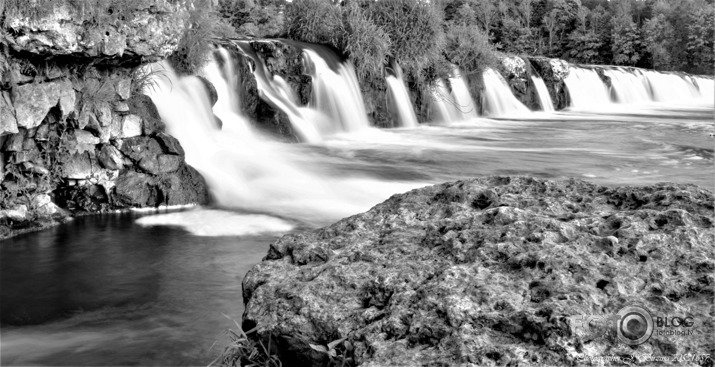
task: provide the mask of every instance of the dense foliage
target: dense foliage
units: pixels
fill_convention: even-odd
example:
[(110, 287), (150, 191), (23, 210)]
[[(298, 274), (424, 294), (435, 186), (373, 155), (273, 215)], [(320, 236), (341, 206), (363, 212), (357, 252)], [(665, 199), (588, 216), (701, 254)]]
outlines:
[(192, 10), (188, 19), (189, 24), (180, 41), (178, 48), (168, 59), (178, 74), (194, 74), (198, 70), (207, 62), (213, 46), (211, 40), (215, 38), (219, 38), (235, 36), (236, 32), (231, 25), (216, 12), (211, 9), (209, 0), (193, 0)]
[(279, 36), (331, 45), (352, 59), (364, 75), (380, 72), (381, 66), (392, 59), (398, 61), (408, 73), (416, 77), (444, 73), (445, 59), (476, 71), (493, 62), (495, 51), (556, 57), (576, 62), (638, 66), (663, 70), (677, 70), (708, 74), (713, 72), (713, 20), (715, 13), (712, 0), (410, 0), (371, 1), (362, 0), (219, 0), (221, 14), (229, 19), (241, 34), (248, 36)]

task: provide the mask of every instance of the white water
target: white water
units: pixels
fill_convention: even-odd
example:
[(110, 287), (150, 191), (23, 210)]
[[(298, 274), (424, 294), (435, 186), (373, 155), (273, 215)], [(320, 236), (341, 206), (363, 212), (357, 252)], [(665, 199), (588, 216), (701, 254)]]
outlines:
[(585, 109), (592, 110), (607, 105), (611, 104), (611, 98), (606, 86), (595, 71), (591, 69), (587, 69), (571, 66), (568, 75), (564, 80), (570, 96), (570, 106), (575, 109)]
[(604, 74), (610, 78), (612, 87), (615, 93), (617, 103), (646, 103), (652, 100), (648, 87), (648, 82), (642, 74), (625, 70), (618, 68), (604, 70)]
[(394, 75), (388, 75), (386, 78), (389, 94), (393, 107), (396, 110), (398, 123), (397, 126), (410, 128), (417, 127), (418, 123), (414, 108), (407, 89), (405, 85), (401, 69), (398, 64), (393, 67)]
[(679, 103), (692, 103), (700, 99), (701, 95), (696, 86), (689, 81), (679, 75), (670, 73), (664, 73), (648, 70), (644, 72), (650, 84), (653, 92), (653, 99), (658, 102)]
[(339, 122), (342, 132), (350, 132), (359, 131), (369, 127), (369, 123), (362, 96), (353, 67), (349, 62), (338, 62), (336, 56), (332, 55), (337, 63), (337, 70), (331, 69), (327, 62), (314, 50), (307, 48), (303, 49), (306, 67), (311, 73), (313, 92), (311, 106), (328, 117), (330, 121)]
[[(212, 111), (208, 96), (202, 82), (196, 77), (178, 77), (168, 65), (163, 65), (166, 75), (156, 79), (157, 87), (147, 92), (154, 102), (167, 126), (168, 132), (180, 141), (186, 153), (186, 161), (200, 172), (207, 182), (213, 197), (219, 206), (259, 212), (266, 212), (294, 218), (301, 218), (307, 222), (322, 223), (364, 211), (395, 193), (418, 187), (423, 184), (382, 181), (358, 176), (336, 177), (311, 170), (310, 165), (296, 162), (301, 156), (296, 145), (288, 145), (275, 142), (253, 131), (248, 120), (239, 114), (226, 112), (226, 108), (217, 102)], [(204, 74), (214, 77), (217, 66), (214, 60), (205, 67)], [(212, 112), (218, 114), (223, 122), (223, 129), (218, 130)], [(225, 89), (218, 86), (217, 93), (226, 93)]]
[(553, 112), (555, 109), (551, 97), (547, 88), (542, 78), (533, 74), (531, 77), (532, 81), (535, 86), (539, 99), (542, 110), (548, 112)]
[(483, 74), (485, 88), (483, 94), (484, 108), (486, 113), (491, 116), (503, 116), (509, 114), (524, 114), (529, 112), (529, 109), (516, 98), (505, 80), (499, 73), (488, 67)]
[(293, 229), (294, 225), (282, 219), (260, 214), (240, 214), (221, 210), (209, 209), (197, 209), (193, 210), (148, 216), (137, 219), (135, 223), (145, 227), (160, 226), (174, 226), (183, 228), (195, 236), (209, 236), (213, 237), (228, 236), (242, 236), (272, 233), (283, 233)]
[(430, 95), (430, 99), (432, 111), (432, 121), (445, 123), (450, 122), (456, 122), (474, 119), (478, 117), (478, 111), (471, 94), (466, 80), (459, 69), (455, 65), (451, 74), (447, 81), (441, 79), (436, 81), (431, 89)]
[[(257, 87), (260, 97), (275, 108), (286, 114), (295, 132), (302, 141), (311, 142), (319, 142), (322, 138), (322, 132), (330, 131), (328, 118), (305, 106), (300, 106), (297, 102), (297, 98), (288, 84), (284, 79), (277, 75), (273, 75), (268, 71), (262, 58), (258, 57), (247, 42), (239, 42), (237, 45), (245, 55), (254, 61), (253, 75), (257, 83)], [(210, 63), (207, 67), (211, 68)]]
[(474, 100), (469, 90), (469, 87), (465, 78), (460, 69), (454, 66), (452, 70), (452, 74), (450, 76), (449, 81), (451, 88), (451, 94), (457, 108), (459, 115), (462, 120), (466, 120), (473, 119), (478, 117), (477, 109), (474, 103)]
[(694, 78), (699, 90), (700, 95), (704, 102), (712, 104), (715, 104), (715, 82), (713, 79), (696, 76)]
[(444, 80), (440, 79), (435, 82), (430, 91), (430, 97), (431, 117), (432, 121), (440, 123), (447, 123), (455, 121), (459, 119), (458, 115), (458, 111)]

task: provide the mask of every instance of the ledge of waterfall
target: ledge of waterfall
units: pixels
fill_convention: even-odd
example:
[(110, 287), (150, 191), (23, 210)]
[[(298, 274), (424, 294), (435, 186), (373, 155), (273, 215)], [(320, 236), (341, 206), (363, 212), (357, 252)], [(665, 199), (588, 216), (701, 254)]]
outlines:
[[(256, 338), (271, 339), (284, 365), (300, 366), (328, 365), (328, 357), (315, 349), (337, 340), (336, 352), (362, 366), (407, 365), (575, 365), (593, 356), (629, 354), (630, 346), (617, 342), (613, 324), (604, 318), (590, 326), (595, 333), (583, 334), (576, 319), (577, 315), (614, 314), (637, 300), (654, 315), (709, 309), (713, 294), (715, 262), (711, 258), (713, 227), (713, 193), (693, 185), (660, 184), (640, 187), (605, 187), (574, 179), (550, 180), (525, 177), (487, 177), (441, 184), (396, 195), (365, 213), (353, 216), (321, 229), (287, 235), (271, 245), (266, 258), (249, 272), (243, 282), (245, 307), (243, 329), (257, 328)], [(655, 357), (679, 354), (708, 355), (708, 338), (653, 335), (648, 343), (640, 345), (638, 351)], [(702, 335), (713, 335), (712, 322), (696, 326)]]

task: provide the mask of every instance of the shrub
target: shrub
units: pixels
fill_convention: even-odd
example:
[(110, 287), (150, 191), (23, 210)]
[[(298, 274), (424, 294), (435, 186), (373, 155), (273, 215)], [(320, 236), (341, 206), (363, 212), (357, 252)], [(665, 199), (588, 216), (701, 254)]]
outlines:
[(212, 39), (229, 37), (236, 37), (235, 30), (218, 16), (218, 14), (210, 10), (210, 5), (204, 2), (209, 0), (199, 0), (194, 2), (194, 7), (190, 14), (188, 25), (176, 51), (169, 56), (168, 60), (178, 74), (194, 74), (209, 60), (210, 54), (213, 48), (212, 43)]
[(465, 24), (456, 24), (451, 22), (447, 24), (447, 42), (445, 52), (446, 58), (462, 70), (463, 75), (467, 77), (473, 96), (477, 93), (481, 84), (481, 75), (486, 67), (494, 67), (499, 64), (496, 52), (493, 47), (489, 42), (488, 37), (484, 31), (477, 27), (469, 26)]
[(288, 38), (306, 42), (328, 45), (341, 50), (344, 41), (345, 31), (343, 24), (343, 20), (342, 7), (326, 0), (295, 0), (286, 8), (285, 21), (285, 32)]
[(391, 43), (389, 53), (402, 67), (407, 74), (419, 79), (423, 71), (431, 66), (439, 63), (445, 46), (445, 36), (442, 25), (444, 17), (441, 7), (429, 1), (423, 0), (391, 0), (385, 1), (369, 2), (366, 8), (369, 19), (379, 27), (389, 36)]
[(364, 11), (356, 3), (351, 3), (347, 8), (345, 18), (347, 35), (344, 38), (342, 48), (351, 61), (355, 64), (357, 76), (361, 80), (376, 78), (381, 76), (389, 50), (391, 46), (391, 42), (387, 33), (368, 19)]

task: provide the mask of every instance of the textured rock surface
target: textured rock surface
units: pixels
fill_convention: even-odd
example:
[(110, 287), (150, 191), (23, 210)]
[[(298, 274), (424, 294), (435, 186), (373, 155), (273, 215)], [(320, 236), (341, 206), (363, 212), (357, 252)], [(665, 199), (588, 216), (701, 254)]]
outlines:
[(531, 76), (533, 72), (530, 63), (526, 63), (521, 57), (515, 56), (509, 56), (502, 59), (502, 65), (505, 70), (505, 79), (509, 85), (515, 97), (519, 100), (526, 106), (532, 110), (540, 110), (541, 108), (537, 91), (531, 79)]
[(185, 28), (191, 0), (100, 0), (95, 3), (70, 0), (36, 0), (28, 1), (0, 1), (0, 144), (0, 238), (34, 228), (42, 228), (71, 213), (98, 212), (114, 209), (162, 205), (207, 203), (209, 198), (205, 182), (197, 172), (185, 164), (183, 150), (178, 141), (164, 132), (165, 127), (151, 99), (138, 92), (136, 68), (145, 62), (160, 59), (174, 51)]
[(568, 62), (558, 59), (551, 59), (543, 57), (528, 57), (532, 67), (543, 79), (551, 96), (554, 106), (558, 110), (563, 109), (569, 106), (570, 99), (567, 89), (563, 80), (568, 76), (569, 68)]
[(4, 20), (5, 40), (14, 51), (43, 55), (67, 55), (90, 58), (115, 56), (142, 57), (149, 61), (168, 56), (178, 47), (179, 40), (188, 22), (190, 0), (111, 1), (107, 0), (91, 3), (68, 0), (40, 0), (29, 2), (7, 2), (4, 11)]
[[(284, 236), (270, 247), (267, 257), (247, 274), (243, 283), (245, 306), (243, 329), (257, 327), (260, 338), (271, 337), (285, 365), (326, 365), (328, 357), (310, 347), (345, 338), (350, 342), (339, 344), (337, 352), (368, 366), (405, 365), (575, 365), (591, 363), (589, 357), (631, 355), (712, 354), (713, 312), (712, 306), (715, 263), (713, 256), (713, 193), (694, 186), (662, 184), (656, 186), (608, 188), (577, 180), (552, 181), (522, 177), (489, 177), (438, 185), (395, 196), (363, 214), (350, 217), (322, 229)], [(695, 321), (694, 336), (653, 336), (646, 343), (632, 348), (617, 341), (611, 321), (593, 324), (599, 336), (580, 334), (574, 316), (615, 314), (620, 308), (633, 303), (646, 306), (654, 314), (692, 315)]]

